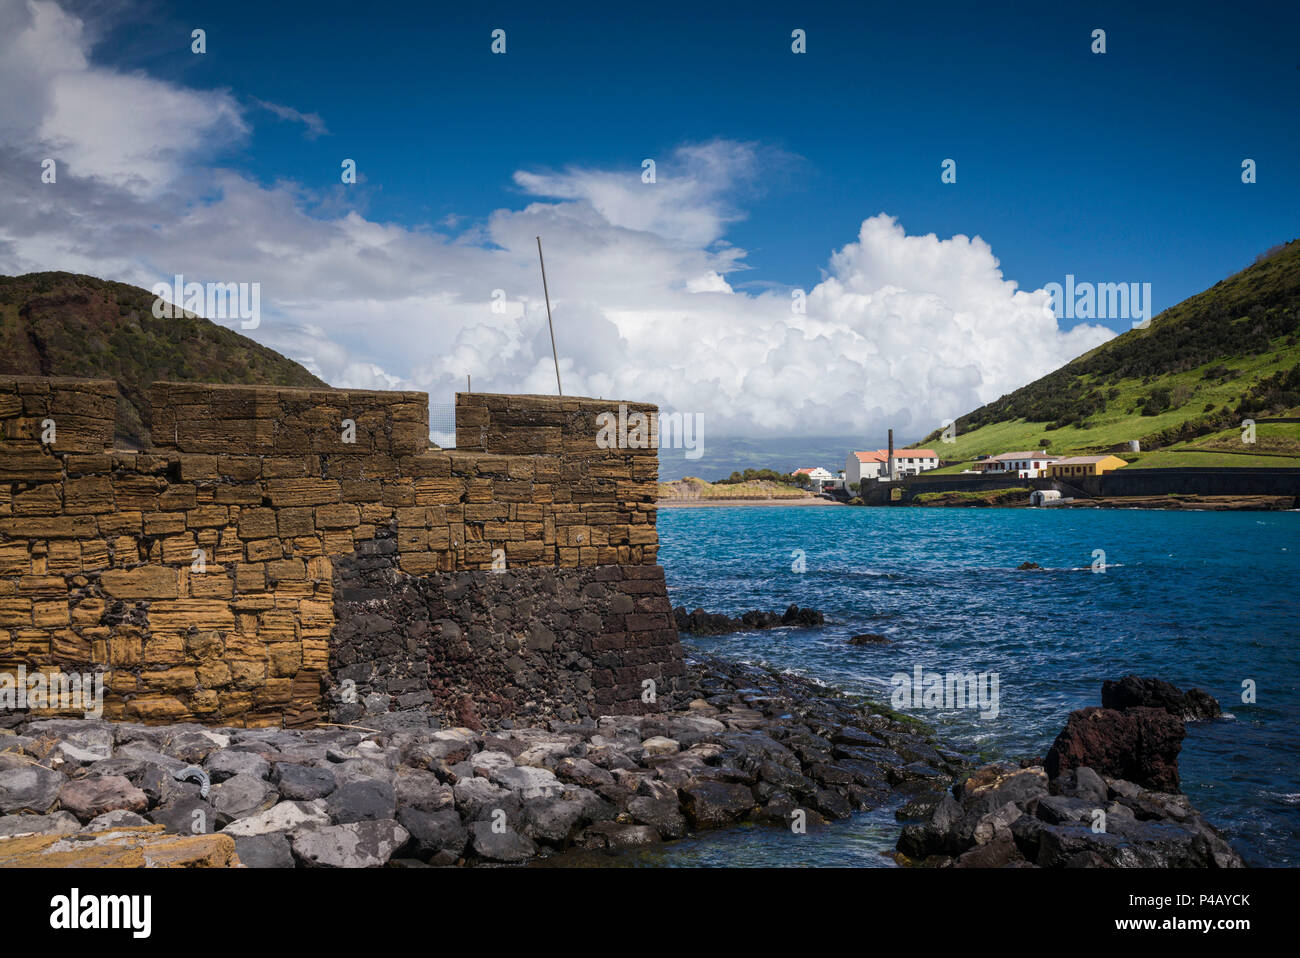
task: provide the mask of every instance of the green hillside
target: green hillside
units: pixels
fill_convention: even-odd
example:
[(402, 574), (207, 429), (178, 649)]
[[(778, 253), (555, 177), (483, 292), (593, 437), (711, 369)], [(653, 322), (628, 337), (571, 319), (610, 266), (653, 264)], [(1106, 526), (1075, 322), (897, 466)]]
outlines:
[(1130, 330), (1042, 378), (956, 420), (956, 442), (942, 444), (939, 430), (922, 441), (935, 447), (943, 459), (960, 462), (942, 471), (961, 472), (974, 457), (1010, 451), (1044, 448), (1059, 455), (1122, 451), (1129, 440), (1140, 440), (1142, 453), (1122, 456), (1139, 466), (1234, 465), (1300, 466), (1300, 424), (1259, 423), (1254, 444), (1242, 443), (1241, 420), (1300, 417), (1300, 241), (1293, 241), (1263, 254), (1252, 266), (1156, 316), (1146, 329)]
[(148, 388), (158, 380), (298, 386), (327, 385), (296, 363), (238, 333), (192, 314), (160, 319), (153, 315), (154, 294), (138, 287), (65, 272), (49, 272), (0, 277), (0, 375), (66, 376), (117, 380), (120, 392), (117, 425), (118, 442), (133, 446), (143, 445), (149, 437)]

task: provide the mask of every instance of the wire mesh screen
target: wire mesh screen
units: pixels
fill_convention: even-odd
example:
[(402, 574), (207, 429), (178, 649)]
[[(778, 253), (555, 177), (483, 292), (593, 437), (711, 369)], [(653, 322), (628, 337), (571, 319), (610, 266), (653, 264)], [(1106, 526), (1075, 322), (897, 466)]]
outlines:
[(456, 444), (455, 437), (455, 405), (451, 403), (430, 403), (429, 408), (431, 440), (441, 448), (454, 448)]

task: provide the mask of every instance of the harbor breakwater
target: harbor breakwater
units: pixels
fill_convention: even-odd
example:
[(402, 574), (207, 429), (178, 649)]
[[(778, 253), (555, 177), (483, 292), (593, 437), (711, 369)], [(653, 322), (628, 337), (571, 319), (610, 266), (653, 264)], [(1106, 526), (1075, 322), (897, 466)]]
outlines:
[(1049, 477), (1022, 478), (1012, 475), (915, 475), (890, 483), (872, 483), (860, 493), (866, 505), (912, 505), (919, 496), (936, 493), (987, 493), (1014, 487), (1036, 490), (1054, 490), (1066, 496), (1096, 500), (1182, 496), (1203, 497), (1272, 498), (1285, 502), (1257, 505), (1253, 508), (1294, 508), (1300, 493), (1300, 470), (1288, 468), (1242, 467), (1193, 467), (1147, 468), (1125, 467), (1102, 475), (1071, 477), (1067, 480)]

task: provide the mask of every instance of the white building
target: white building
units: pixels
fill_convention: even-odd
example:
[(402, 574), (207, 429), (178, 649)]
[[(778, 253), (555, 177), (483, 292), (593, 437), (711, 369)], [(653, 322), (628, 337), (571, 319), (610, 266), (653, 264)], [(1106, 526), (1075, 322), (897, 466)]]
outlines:
[[(895, 449), (894, 454), (894, 474), (898, 476), (915, 475), (923, 471), (939, 467), (939, 458), (935, 451), (927, 449)], [(886, 456), (889, 451), (885, 450)]]
[(811, 482), (811, 487), (814, 492), (821, 493), (824, 489), (838, 486), (842, 484), (838, 478), (823, 467), (803, 467), (793, 471), (791, 475), (795, 476), (804, 475), (808, 477)]
[[(846, 461), (845, 482), (850, 485), (869, 479), (887, 479), (889, 474), (889, 449), (881, 449), (872, 451), (850, 452)], [(898, 477), (915, 474), (939, 467), (939, 457), (932, 449), (894, 449), (893, 472)]]
[(858, 484), (867, 479), (874, 480), (880, 478), (884, 468), (887, 451), (867, 451), (863, 452), (850, 452), (847, 457), (845, 469), (845, 478), (846, 488)]
[(1048, 454), (1044, 449), (1037, 451), (1019, 451), (1004, 453), (983, 461), (983, 472), (1012, 475), (1021, 478), (1038, 478), (1046, 475), (1047, 467), (1062, 457)]

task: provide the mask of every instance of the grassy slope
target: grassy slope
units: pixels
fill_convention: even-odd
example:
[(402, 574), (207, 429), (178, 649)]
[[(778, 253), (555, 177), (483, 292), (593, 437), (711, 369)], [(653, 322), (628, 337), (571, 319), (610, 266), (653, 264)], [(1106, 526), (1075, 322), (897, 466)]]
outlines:
[[(921, 444), (934, 444), (944, 459), (961, 462), (940, 472), (959, 472), (976, 456), (1044, 446), (1061, 455), (1105, 452), (1131, 439), (1140, 439), (1144, 452), (1135, 461), (1143, 467), (1185, 465), (1300, 465), (1300, 426), (1260, 424), (1255, 446), (1240, 443), (1240, 419), (1300, 415), (1300, 241), (1294, 241), (1249, 268), (1160, 314), (1146, 330), (1131, 330), (1039, 380), (957, 420), (956, 442), (943, 444), (937, 431)], [(1160, 392), (1168, 394), (1167, 408), (1161, 409)], [(1270, 376), (1282, 381), (1260, 385)], [(1265, 436), (1278, 441), (1265, 446)]]
[(70, 273), (51, 272), (0, 277), (0, 374), (116, 379), (119, 386), (117, 433), (120, 441), (141, 446), (148, 438), (148, 389), (153, 381), (164, 380), (299, 386), (327, 385), (296, 363), (240, 334), (199, 317), (154, 318), (152, 293), (133, 286)]

